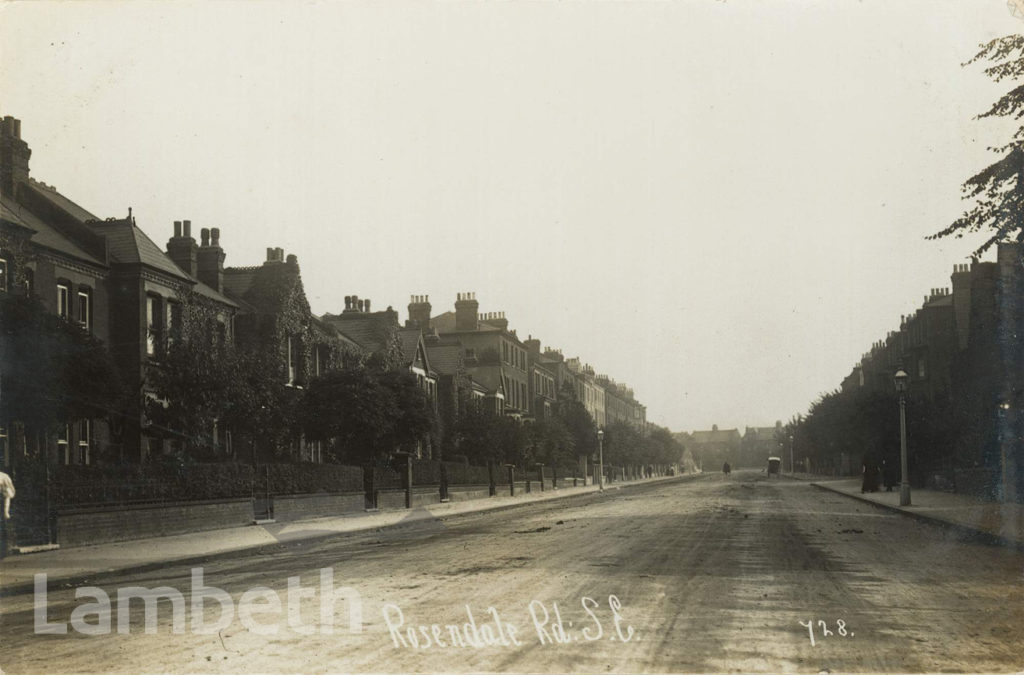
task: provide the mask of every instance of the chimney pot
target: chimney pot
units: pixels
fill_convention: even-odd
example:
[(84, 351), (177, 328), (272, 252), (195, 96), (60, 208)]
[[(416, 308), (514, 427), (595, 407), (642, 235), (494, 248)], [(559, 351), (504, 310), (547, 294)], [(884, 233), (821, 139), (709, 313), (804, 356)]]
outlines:
[(183, 220), (183, 236), (187, 238), (191, 237), (191, 220)]
[(289, 254), (287, 257), (287, 263), (291, 265), (296, 265), (297, 263), (297, 256), (294, 254)]
[(220, 231), (219, 228), (212, 228), (210, 232), (211, 236), (211, 246), (219, 246)]
[(365, 301), (365, 311), (369, 313), (371, 311), (370, 306), (371, 308), (371, 301), (367, 298)]
[(200, 230), (201, 238), (201, 246), (205, 247), (209, 245), (209, 240), (210, 234), (209, 229), (204, 227)]
[(182, 226), (181, 221), (174, 221), (174, 237), (176, 238), (181, 237), (182, 230)]

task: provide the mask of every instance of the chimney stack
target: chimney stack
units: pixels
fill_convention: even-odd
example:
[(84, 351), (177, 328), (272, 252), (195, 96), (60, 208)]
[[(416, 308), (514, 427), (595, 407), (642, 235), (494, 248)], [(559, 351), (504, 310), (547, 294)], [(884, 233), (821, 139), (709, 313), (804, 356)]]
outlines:
[(20, 128), (20, 120), (6, 115), (0, 122), (0, 192), (13, 197), (17, 195), (18, 184), (29, 181), (29, 161), (31, 154), (31, 150), (26, 142), (21, 139)]
[(197, 279), (198, 271), (198, 247), (195, 241), (191, 236), (191, 220), (174, 221), (174, 236), (167, 242), (167, 254), (175, 264), (192, 277)]
[(424, 332), (428, 332), (430, 328), (430, 316), (432, 308), (430, 304), (428, 295), (411, 295), (408, 307), (408, 312), (409, 320), (412, 326), (420, 328)]
[(478, 311), (479, 305), (474, 292), (467, 292), (463, 293), (458, 293), (455, 305), (455, 327), (456, 331), (476, 331), (478, 328), (478, 323), (479, 315)]
[(223, 280), (224, 276), (223, 265), (226, 256), (219, 244), (219, 237), (220, 233), (218, 228), (208, 229), (202, 227), (201, 234), (202, 244), (198, 251), (197, 258), (197, 278), (202, 282), (219, 293), (223, 292), (224, 287)]

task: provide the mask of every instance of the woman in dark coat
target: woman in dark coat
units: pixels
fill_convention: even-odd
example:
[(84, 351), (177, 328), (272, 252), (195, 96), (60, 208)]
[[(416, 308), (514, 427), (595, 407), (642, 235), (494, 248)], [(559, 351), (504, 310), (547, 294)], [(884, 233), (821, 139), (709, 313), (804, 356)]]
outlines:
[(863, 475), (862, 482), (862, 493), (877, 492), (879, 484), (879, 468), (874, 459), (869, 456), (865, 456), (862, 466), (862, 471)]

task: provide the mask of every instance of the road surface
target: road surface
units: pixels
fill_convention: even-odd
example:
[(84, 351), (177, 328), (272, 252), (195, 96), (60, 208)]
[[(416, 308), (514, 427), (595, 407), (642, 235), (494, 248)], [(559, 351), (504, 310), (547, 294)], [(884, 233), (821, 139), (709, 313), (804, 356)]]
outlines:
[[(956, 537), (952, 532), (796, 482), (741, 471), (654, 484), (439, 521), (427, 516), (406, 527), (299, 544), (285, 544), (202, 564), (202, 585), (226, 590), (228, 611), (210, 597), (194, 616), (189, 605), (194, 574), (188, 565), (102, 578), (94, 582), (110, 596), (109, 634), (83, 635), (90, 622), (104, 632), (102, 597), (75, 597), (73, 588), (49, 587), (44, 623), (66, 634), (36, 634), (32, 594), (1, 599), (0, 668), (9, 673), (44, 671), (372, 671), (627, 672), (1012, 671), (1024, 668), (1023, 554)], [(143, 600), (133, 599), (119, 618), (116, 593), (130, 586), (180, 591), (185, 602), (177, 613), (171, 599), (160, 600), (148, 635)], [(297, 614), (288, 619), (288, 577), (311, 597), (293, 597)], [(330, 570), (329, 583), (321, 587), (323, 570)], [(221, 616), (231, 624), (216, 630)]]

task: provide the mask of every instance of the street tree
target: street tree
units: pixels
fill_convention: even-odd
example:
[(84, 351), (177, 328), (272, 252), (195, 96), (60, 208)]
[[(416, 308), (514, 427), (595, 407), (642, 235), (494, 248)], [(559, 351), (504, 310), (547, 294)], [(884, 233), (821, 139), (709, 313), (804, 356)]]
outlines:
[[(928, 238), (935, 239), (950, 236), (960, 238), (967, 234), (986, 231), (989, 237), (973, 252), (978, 256), (1000, 241), (1009, 240), (1024, 242), (1024, 124), (1016, 128), (1008, 142), (991, 150), (999, 156), (998, 160), (965, 181), (962, 188), (964, 198), (972, 202), (972, 206), (951, 224)], [(1010, 35), (993, 40), (981, 46), (980, 51), (964, 66), (980, 62), (990, 63), (983, 72), (997, 83), (1005, 81), (1013, 84), (1012, 88), (995, 102), (987, 111), (978, 115), (978, 119), (991, 118), (1006, 118), (1016, 123), (1024, 117), (1024, 69), (1024, 35)]]
[(105, 345), (82, 328), (47, 311), (37, 299), (16, 294), (0, 294), (0, 412), (0, 419), (9, 420), (22, 424), (27, 429), (45, 434), (74, 418), (115, 418), (127, 392), (114, 362)]

